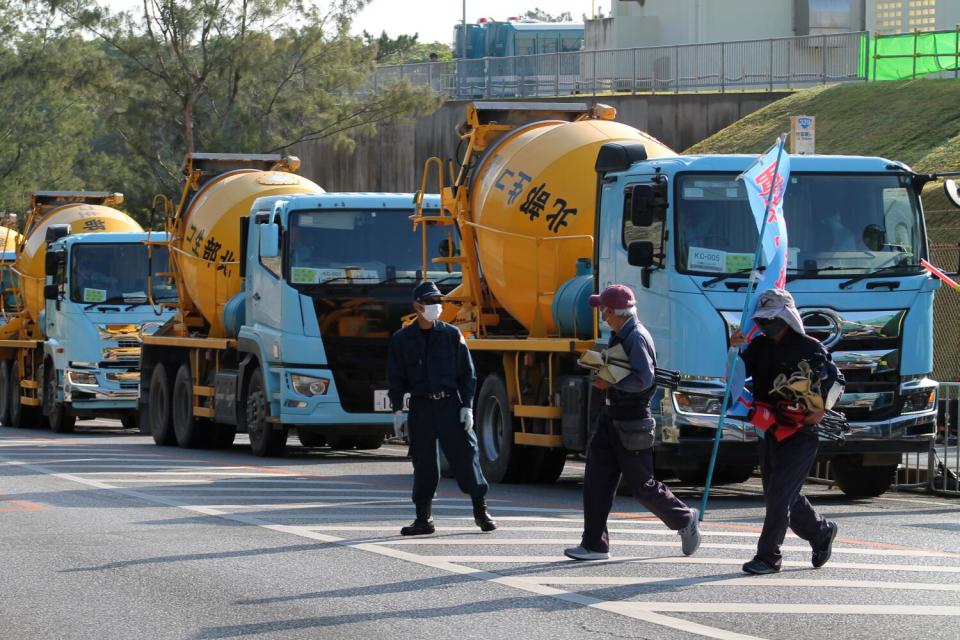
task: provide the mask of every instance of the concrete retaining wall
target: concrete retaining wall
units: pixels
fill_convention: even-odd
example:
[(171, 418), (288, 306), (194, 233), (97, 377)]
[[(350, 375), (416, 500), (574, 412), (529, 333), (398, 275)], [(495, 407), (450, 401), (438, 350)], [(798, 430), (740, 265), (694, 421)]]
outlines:
[[(290, 150), (303, 159), (303, 173), (329, 191), (414, 191), (419, 188), (423, 164), (428, 157), (437, 155), (445, 159), (454, 157), (458, 141), (455, 132), (464, 117), (465, 107), (463, 102), (447, 102), (434, 114), (417, 118), (415, 122), (381, 126), (374, 138), (364, 136), (357, 139), (357, 147), (352, 153), (321, 143), (300, 144)], [(625, 96), (605, 96), (597, 100), (618, 108), (618, 120), (651, 134), (672, 148), (681, 151), (762, 107), (790, 94), (786, 92), (760, 92), (754, 93), (704, 94), (668, 94)]]

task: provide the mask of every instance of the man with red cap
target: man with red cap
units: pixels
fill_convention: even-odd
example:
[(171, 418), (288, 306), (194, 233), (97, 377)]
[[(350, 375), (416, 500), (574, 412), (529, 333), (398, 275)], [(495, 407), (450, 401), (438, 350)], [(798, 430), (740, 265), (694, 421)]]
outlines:
[(699, 548), (700, 538), (697, 510), (688, 507), (654, 477), (653, 452), (655, 423), (650, 410), (650, 402), (656, 390), (655, 375), (656, 358), (654, 343), (650, 334), (637, 318), (635, 296), (627, 286), (611, 285), (599, 295), (590, 295), (590, 305), (599, 309), (601, 318), (611, 329), (610, 348), (620, 345), (627, 355), (631, 373), (613, 385), (597, 377), (592, 384), (604, 393), (604, 404), (588, 446), (584, 488), (584, 529), (580, 546), (565, 550), (565, 555), (576, 560), (604, 560), (609, 558), (609, 541), (607, 521), (621, 477), (625, 478), (635, 498), (669, 527), (680, 534), (683, 554), (692, 555)]

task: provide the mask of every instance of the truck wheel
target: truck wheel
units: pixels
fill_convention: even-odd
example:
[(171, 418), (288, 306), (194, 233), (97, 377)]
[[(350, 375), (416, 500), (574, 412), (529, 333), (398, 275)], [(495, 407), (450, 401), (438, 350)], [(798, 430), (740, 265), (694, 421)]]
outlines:
[(10, 404), (11, 398), (10, 385), (11, 383), (10, 364), (7, 360), (0, 363), (0, 424), (6, 426), (10, 426)]
[(172, 411), (173, 425), (177, 443), (182, 448), (197, 448), (204, 445), (204, 431), (201, 425), (192, 412), (193, 406), (193, 381), (189, 363), (184, 363), (180, 367), (176, 375), (173, 388), (172, 405)]
[(323, 434), (313, 431), (298, 429), (297, 430), (298, 439), (304, 447), (322, 447), (326, 445), (326, 438)]
[(73, 433), (76, 420), (75, 416), (71, 415), (68, 408), (63, 403), (56, 400), (56, 387), (55, 382), (56, 372), (51, 362), (47, 362), (44, 367), (44, 408), (48, 418), (51, 431), (55, 433)]
[(21, 402), (21, 396), (19, 363), (14, 363), (11, 370), (10, 387), (10, 418), (11, 426), (22, 428), (34, 428), (39, 426), (39, 414), (38, 407), (23, 405)]
[(150, 382), (149, 393), (148, 415), (150, 432), (156, 444), (163, 446), (171, 446), (176, 444), (176, 435), (173, 427), (171, 397), (171, 380), (164, 364), (156, 364), (153, 369)]
[(514, 443), (513, 419), (505, 384), (500, 374), (490, 374), (485, 379), (481, 388), (477, 402), (478, 416), (476, 423), (480, 463), (485, 476), (491, 482), (501, 483), (522, 482), (529, 469), (527, 464), (529, 457), (525, 448)]
[(246, 396), (246, 421), (252, 452), (259, 457), (275, 457), (284, 455), (288, 433), (287, 428), (273, 430), (267, 420), (269, 416), (269, 406), (261, 372), (258, 368), (253, 373), (250, 380)]
[(878, 497), (887, 491), (893, 482), (898, 465), (868, 466), (863, 466), (860, 458), (852, 456), (852, 459), (834, 458), (831, 467), (838, 486), (845, 495), (852, 497)]
[(383, 434), (369, 434), (356, 437), (356, 448), (359, 450), (373, 450), (380, 449), (384, 442), (384, 438)]
[(566, 460), (566, 451), (563, 449), (550, 449), (544, 448), (534, 452), (530, 466), (532, 474), (528, 481), (535, 483), (548, 484), (556, 483), (562, 473)]
[(140, 423), (139, 418), (137, 414), (123, 415), (120, 420), (123, 429), (140, 431)]

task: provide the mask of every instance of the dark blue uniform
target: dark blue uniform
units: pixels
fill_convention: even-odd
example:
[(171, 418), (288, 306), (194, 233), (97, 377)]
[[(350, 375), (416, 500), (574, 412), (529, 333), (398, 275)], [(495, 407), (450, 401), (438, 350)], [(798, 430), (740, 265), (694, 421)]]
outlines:
[(407, 426), (414, 471), (413, 502), (419, 504), (433, 500), (440, 478), (437, 442), (441, 446), (461, 490), (475, 499), (485, 496), (488, 486), (480, 468), (476, 436), (473, 431), (466, 432), (460, 420), (460, 409), (473, 407), (476, 378), (470, 353), (459, 330), (450, 324), (436, 320), (432, 329), (423, 330), (414, 322), (395, 333), (390, 342), (387, 372), (390, 402), (395, 411), (402, 407), (404, 393), (411, 393)]
[(668, 487), (655, 479), (652, 448), (655, 425), (649, 406), (655, 392), (654, 373), (656, 363), (653, 339), (647, 330), (632, 316), (611, 338), (609, 347), (622, 344), (633, 372), (615, 385), (607, 389), (605, 400), (597, 425), (588, 445), (584, 487), (584, 529), (581, 546), (590, 551), (606, 553), (609, 549), (607, 521), (621, 477), (627, 482), (637, 500), (673, 530), (679, 530), (690, 525), (695, 513), (675, 496)]

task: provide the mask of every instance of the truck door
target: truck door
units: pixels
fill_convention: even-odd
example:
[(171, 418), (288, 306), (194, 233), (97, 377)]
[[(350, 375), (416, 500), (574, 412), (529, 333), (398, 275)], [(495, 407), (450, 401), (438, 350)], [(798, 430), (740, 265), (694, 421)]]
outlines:
[[(259, 262), (248, 275), (251, 281), (251, 286), (249, 294), (250, 314), (253, 323), (268, 327), (279, 329), (281, 325), (282, 267), (282, 246), (278, 246), (277, 255), (269, 255), (272, 251), (265, 251), (264, 243), (260, 240), (270, 223), (258, 223), (248, 251), (255, 252), (259, 255)], [(283, 234), (277, 233), (279, 241)], [(280, 222), (274, 222), (276, 226)]]

